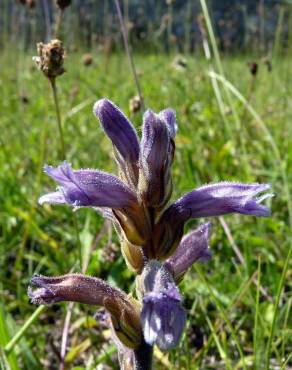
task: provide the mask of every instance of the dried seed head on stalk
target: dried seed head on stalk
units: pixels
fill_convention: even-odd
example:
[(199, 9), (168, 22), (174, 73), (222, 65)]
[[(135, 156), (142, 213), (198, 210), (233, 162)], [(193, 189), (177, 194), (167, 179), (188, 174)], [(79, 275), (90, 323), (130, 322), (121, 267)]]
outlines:
[(136, 113), (140, 111), (141, 109), (141, 100), (139, 96), (137, 95), (133, 97), (129, 100), (129, 109), (131, 113)]
[(33, 57), (33, 61), (34, 60), (39, 70), (41, 70), (48, 79), (54, 79), (59, 76), (63, 74), (65, 70), (63, 66), (66, 53), (64, 48), (62, 46), (62, 42), (56, 38), (55, 40), (51, 40), (48, 44), (38, 43), (37, 46), (38, 56)]
[(60, 9), (64, 9), (69, 6), (70, 6), (71, 2), (71, 0), (56, 0), (56, 4)]
[(19, 1), (22, 5), (26, 6), (31, 9), (35, 8), (36, 4), (35, 0), (19, 0)]
[(93, 59), (92, 54), (88, 53), (87, 53), (83, 55), (82, 58), (82, 63), (84, 66), (88, 66), (92, 65), (93, 61)]

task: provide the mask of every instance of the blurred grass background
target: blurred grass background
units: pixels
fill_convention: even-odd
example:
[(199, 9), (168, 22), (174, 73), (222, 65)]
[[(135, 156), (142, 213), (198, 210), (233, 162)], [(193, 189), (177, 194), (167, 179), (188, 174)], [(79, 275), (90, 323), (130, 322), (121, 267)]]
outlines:
[[(173, 171), (174, 183), (173, 199), (201, 184), (225, 180), (245, 182), (269, 182), (276, 196), (271, 200), (272, 217), (264, 219), (235, 215), (213, 220), (211, 247), (214, 256), (209, 263), (193, 267), (180, 286), (188, 314), (187, 328), (179, 348), (167, 354), (156, 353), (156, 369), (266, 369), (269, 339), (271, 340), (270, 369), (290, 369), (291, 344), (291, 264), (289, 264), (282, 295), (278, 297), (278, 289), (291, 241), (289, 221), (287, 185), (291, 189), (292, 139), (292, 109), (291, 58), (277, 53), (268, 62), (257, 55), (224, 55), (221, 62), (226, 77), (248, 102), (248, 106), (241, 103), (225, 85), (218, 81), (216, 97), (210, 76), (211, 61), (207, 62), (202, 55), (147, 54), (133, 53), (146, 107), (158, 111), (169, 106), (176, 110), (179, 128), (176, 143), (176, 153)], [(44, 163), (55, 165), (60, 163), (59, 143), (54, 106), (48, 82), (34, 66), (31, 57), (36, 53), (32, 48), (24, 52), (11, 46), (0, 52), (1, 131), (0, 140), (0, 329), (1, 365), (9, 369), (58, 369), (58, 356), (67, 304), (62, 303), (45, 309), (9, 353), (2, 350), (35, 310), (25, 294), (32, 274), (58, 275), (79, 270), (77, 240), (70, 207), (38, 207), (37, 200), (40, 195), (54, 188), (55, 184), (41, 172)], [(92, 52), (93, 63), (85, 67), (82, 52), (68, 51), (65, 74), (57, 80), (67, 156), (74, 168), (89, 167), (116, 172), (110, 144), (92, 113), (93, 102), (102, 97), (110, 98), (127, 114), (141, 134), (142, 112), (130, 112), (129, 100), (137, 94), (125, 55), (121, 52), (107, 54)], [(87, 273), (103, 278), (125, 290), (133, 289), (134, 276), (125, 269), (114, 232), (93, 210), (81, 209), (76, 213), (83, 259), (88, 258), (92, 247)], [(94, 308), (75, 304), (73, 313), (66, 364), (68, 369), (117, 369), (117, 360), (106, 329), (93, 319)], [(275, 319), (274, 337), (270, 337), (277, 297), (281, 298)], [(266, 134), (267, 128), (280, 155), (280, 164)], [(250, 72), (251, 63), (257, 63), (259, 69), (255, 75)], [(250, 114), (248, 107), (253, 107), (262, 121)], [(185, 230), (196, 226), (199, 221), (190, 221)], [(238, 246), (242, 260), (234, 253)], [(283, 171), (288, 175), (283, 181)]]

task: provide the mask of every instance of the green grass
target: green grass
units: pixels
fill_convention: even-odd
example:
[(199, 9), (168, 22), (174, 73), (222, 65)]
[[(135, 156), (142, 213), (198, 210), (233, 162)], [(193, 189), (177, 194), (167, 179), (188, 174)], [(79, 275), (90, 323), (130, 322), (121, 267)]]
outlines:
[[(251, 111), (229, 89), (229, 99), (220, 81), (218, 87), (223, 99), (224, 120), (213, 91), (206, 62), (200, 58), (187, 57), (188, 67), (181, 71), (172, 67), (173, 56), (137, 55), (135, 59), (146, 106), (158, 111), (170, 105), (176, 110), (179, 127), (174, 168), (174, 199), (183, 193), (201, 184), (224, 180), (247, 182), (270, 182), (276, 195), (271, 202), (272, 218), (264, 219), (236, 215), (224, 217), (232, 236), (244, 258), (244, 264), (240, 264), (218, 219), (213, 220), (211, 246), (214, 256), (209, 263), (192, 268), (180, 286), (188, 314), (187, 329), (179, 348), (157, 360), (157, 368), (164, 369), (167, 360), (176, 369), (264, 369), (269, 355), (271, 369), (281, 365), (289, 367), (289, 361), (285, 363), (291, 351), (291, 265), (287, 264), (287, 272), (282, 295), (277, 294), (291, 241), (288, 206), (287, 185), (291, 190), (292, 174), (292, 107), (291, 60), (283, 58), (274, 61), (272, 72), (268, 72), (265, 65), (261, 64), (251, 92), (251, 76), (247, 67), (248, 57), (226, 57), (221, 60), (226, 79), (248, 100)], [(49, 275), (63, 274), (74, 268), (78, 272), (79, 250), (70, 207), (41, 207), (36, 204), (38, 196), (55, 187), (54, 183), (41, 172), (44, 162), (55, 165), (60, 162), (60, 147), (53, 101), (48, 81), (33, 67), (29, 53), (6, 52), (0, 55), (1, 126), (0, 145), (0, 345), (3, 349), (35, 311), (26, 294), (29, 278), (36, 272)], [(136, 92), (126, 59), (121, 55), (113, 55), (106, 66), (103, 55), (94, 55), (94, 64), (88, 68), (81, 64), (81, 55), (68, 53), (65, 74), (57, 80), (67, 156), (74, 168), (89, 167), (116, 172), (109, 140), (105, 136), (92, 112), (93, 102), (102, 97), (108, 97), (121, 107), (131, 118), (141, 134), (141, 114), (130, 114), (128, 101)], [(67, 304), (59, 304), (48, 308), (28, 327), (18, 343), (0, 356), (1, 362), (10, 364), (11, 369), (58, 368), (58, 356)], [(95, 309), (75, 304), (69, 338), (68, 368), (93, 369), (97, 363), (104, 362), (114, 369), (117, 364), (112, 344), (102, 339), (102, 328), (92, 319)], [(135, 277), (127, 270), (120, 254), (109, 244), (118, 242), (116, 236), (106, 231), (90, 257), (88, 274), (104, 277), (113, 284), (128, 290)], [(76, 213), (83, 259), (103, 225), (101, 217), (91, 210), (83, 209)], [(266, 128), (270, 133), (280, 157), (275, 159), (275, 152), (267, 135)], [(228, 103), (230, 98), (240, 124), (240, 130)], [(193, 227), (202, 220), (189, 222), (186, 229)], [(279, 306), (274, 317), (274, 310), (278, 298)], [(274, 336), (269, 337), (274, 322)], [(287, 177), (286, 184), (283, 179), (283, 170)], [(258, 114), (264, 127), (256, 118)], [(268, 344), (270, 338), (271, 348), (270, 354)], [(24, 95), (29, 100), (24, 104)]]

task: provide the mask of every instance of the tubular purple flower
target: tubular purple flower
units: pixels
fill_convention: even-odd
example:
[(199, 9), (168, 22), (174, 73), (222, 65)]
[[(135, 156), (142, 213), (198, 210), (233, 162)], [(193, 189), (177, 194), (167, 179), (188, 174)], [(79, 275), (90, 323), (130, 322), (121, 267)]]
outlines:
[(185, 326), (186, 320), (186, 314), (184, 309), (181, 305), (181, 298), (178, 289), (175, 284), (171, 275), (166, 268), (157, 261), (152, 260), (148, 263), (143, 272), (140, 278), (141, 289), (144, 293), (143, 302), (143, 306), (141, 314), (141, 320), (145, 342), (150, 345), (157, 344), (161, 350), (168, 350), (177, 346)]
[(170, 165), (172, 160), (172, 148), (170, 140), (170, 133), (165, 120), (160, 118), (158, 115), (149, 110), (144, 115), (144, 121), (142, 135), (140, 155), (140, 166), (141, 168), (139, 180), (139, 189), (142, 195), (142, 198), (148, 207), (162, 207), (168, 200), (171, 193)]
[(139, 158), (139, 142), (138, 137), (136, 131), (132, 125), (126, 117), (118, 107), (109, 100), (104, 98), (98, 101), (94, 104), (93, 111), (98, 118), (105, 132), (111, 140), (113, 144), (118, 151), (124, 159), (133, 162), (137, 162)]
[(259, 216), (269, 216), (270, 212), (269, 208), (260, 204), (264, 200), (274, 195), (270, 193), (264, 194), (259, 197), (255, 197), (260, 193), (264, 192), (271, 188), (269, 184), (244, 184), (225, 182), (221, 183), (206, 185), (192, 191), (186, 194), (165, 210), (160, 219), (155, 226), (153, 241), (156, 256), (159, 260), (163, 260), (171, 255), (176, 249), (182, 237), (184, 224), (190, 219), (194, 218), (216, 216), (232, 213), (236, 213)]
[(192, 265), (198, 260), (203, 261), (209, 260), (211, 257), (211, 253), (208, 247), (208, 243), (210, 234), (211, 223), (209, 222), (199, 226), (196, 230), (191, 231), (183, 237), (181, 241), (174, 254), (165, 261), (164, 265), (172, 274), (176, 282), (180, 281), (183, 276)]
[(257, 195), (270, 189), (270, 185), (266, 184), (245, 184), (226, 182), (221, 183), (206, 185), (192, 191), (186, 194), (174, 203), (173, 207), (181, 207), (182, 209), (189, 210), (189, 216), (184, 221), (190, 218), (206, 217), (213, 216), (218, 216), (230, 213), (237, 213), (265, 217), (270, 215), (270, 211), (269, 208), (260, 204), (264, 200), (274, 195), (269, 193), (256, 198)]
[(168, 288), (161, 292), (152, 292), (145, 295), (143, 301), (143, 308), (141, 314), (141, 320), (145, 342), (151, 345), (156, 344), (163, 352), (177, 346), (179, 342), (185, 326), (186, 320), (186, 314), (184, 309), (181, 305), (181, 299), (176, 287), (170, 284)]
[(166, 122), (170, 135), (171, 139), (175, 140), (174, 139), (178, 128), (176, 120), (176, 115), (174, 110), (170, 108), (167, 108), (159, 112), (158, 116)]
[(63, 276), (53, 277), (48, 277), (40, 275), (34, 275), (31, 279), (31, 284), (36, 287), (39, 287), (35, 290), (29, 289), (28, 294), (34, 304), (49, 304), (62, 301), (70, 301), (94, 305), (104, 306), (104, 300), (107, 298), (118, 298), (126, 301), (126, 295), (122, 294), (122, 292), (117, 289), (113, 288), (102, 280), (97, 278), (90, 277), (79, 274), (68, 274)]
[(136, 348), (141, 341), (141, 331), (140, 316), (138, 307), (125, 293), (118, 289), (112, 287), (103, 280), (79, 274), (69, 274), (57, 277), (49, 277), (38, 275), (33, 276), (31, 280), (31, 285), (37, 288), (33, 290), (30, 286), (27, 293), (34, 304), (50, 304), (63, 301), (68, 301), (77, 302), (85, 304), (102, 306), (110, 313), (113, 326), (116, 334), (125, 345), (131, 348)]
[(152, 242), (153, 242), (155, 254), (156, 255), (152, 257), (160, 260), (164, 260), (168, 257), (172, 255), (180, 242), (183, 235), (183, 231), (185, 220), (189, 218), (190, 212), (188, 209), (184, 209), (179, 206), (170, 205), (163, 213), (160, 219), (156, 224), (154, 229)]
[(60, 167), (45, 166), (44, 170), (49, 176), (59, 183), (60, 186), (57, 192), (47, 194), (40, 197), (38, 202), (41, 204), (45, 203), (60, 204), (66, 203), (76, 207), (106, 207), (116, 209), (120, 209), (126, 207), (131, 207), (137, 203), (137, 199), (134, 193), (120, 180), (116, 177), (102, 171), (86, 169), (76, 170), (72, 170), (71, 166), (65, 161)]

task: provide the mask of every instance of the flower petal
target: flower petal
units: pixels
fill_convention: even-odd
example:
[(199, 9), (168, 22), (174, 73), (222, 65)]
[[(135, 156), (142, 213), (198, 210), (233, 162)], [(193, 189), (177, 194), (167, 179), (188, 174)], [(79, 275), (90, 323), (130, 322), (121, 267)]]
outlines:
[(178, 127), (176, 120), (176, 114), (174, 110), (170, 108), (167, 108), (159, 112), (158, 116), (164, 120), (166, 122), (170, 135), (171, 138), (174, 139), (177, 131)]
[(83, 304), (98, 305), (103, 307), (110, 313), (113, 326), (115, 333), (122, 342), (130, 348), (137, 348), (141, 342), (141, 331), (140, 316), (137, 304), (121, 290), (112, 287), (103, 280), (79, 274), (69, 274), (57, 277), (48, 277), (35, 274), (31, 280), (31, 285), (37, 289), (28, 288), (28, 294), (34, 304), (49, 304), (64, 301), (78, 302)]
[(136, 195), (120, 180), (114, 176), (104, 172), (96, 170), (79, 170), (73, 171), (69, 163), (65, 162), (61, 166), (57, 167), (45, 166), (45, 172), (62, 186), (60, 187), (58, 192), (42, 196), (39, 200), (40, 203), (49, 202), (49, 203), (58, 204), (66, 202), (67, 203), (74, 206), (83, 206), (116, 208), (118, 209), (131, 206), (136, 204)]
[(170, 197), (171, 190), (170, 167), (172, 160), (173, 152), (170, 140), (170, 134), (167, 126), (165, 120), (160, 118), (160, 117), (149, 110), (144, 115), (144, 120), (141, 144), (140, 161), (141, 170), (139, 180), (139, 189), (146, 204), (152, 207), (162, 207)]
[(143, 306), (141, 314), (141, 321), (145, 340), (149, 345), (157, 344), (161, 350), (168, 350), (177, 346), (185, 326), (186, 319), (186, 315), (185, 311), (181, 305), (181, 298), (173, 279), (165, 267), (157, 261), (153, 260), (147, 264), (140, 278), (142, 282), (142, 286), (144, 291)]
[(66, 202), (66, 200), (63, 193), (61, 191), (58, 191), (50, 193), (44, 195), (39, 198), (38, 203), (41, 205), (45, 204), (43, 203), (58, 204), (65, 204)]
[(103, 128), (105, 132), (111, 140), (113, 144), (119, 152), (124, 159), (134, 162), (138, 161), (139, 155), (139, 142), (138, 137), (136, 131), (132, 125), (126, 117), (122, 112), (117, 106), (107, 99), (101, 99), (94, 104), (93, 113), (98, 117)]
[(31, 280), (31, 284), (38, 288), (34, 290), (29, 290), (29, 297), (32, 299), (33, 303), (40, 304), (48, 304), (63, 301), (71, 301), (94, 305), (99, 305), (104, 306), (104, 302), (105, 298), (112, 297), (112, 299), (118, 298), (122, 300), (126, 300), (126, 295), (117, 289), (113, 288), (103, 281), (103, 280), (78, 274), (68, 274), (63, 276), (53, 277), (48, 277), (40, 275), (34, 275)]
[(189, 216), (185, 221), (189, 218), (216, 216), (232, 213), (238, 213), (265, 217), (270, 215), (270, 211), (267, 207), (260, 204), (261, 200), (274, 196), (271, 194), (266, 194), (265, 197), (255, 197), (260, 193), (270, 189), (270, 185), (266, 184), (242, 184), (238, 183), (222, 182), (222, 183), (206, 185), (194, 190), (191, 192), (186, 194), (176, 202), (174, 204), (175, 207), (180, 207), (186, 210), (187, 208), (190, 212)]
[(164, 264), (172, 273), (176, 282), (177, 282), (194, 263), (199, 260), (207, 260), (211, 257), (211, 253), (208, 247), (209, 236), (210, 232), (211, 223), (209, 222), (204, 224), (203, 224), (196, 229), (190, 232), (184, 236), (178, 247), (173, 255), (166, 260)]

